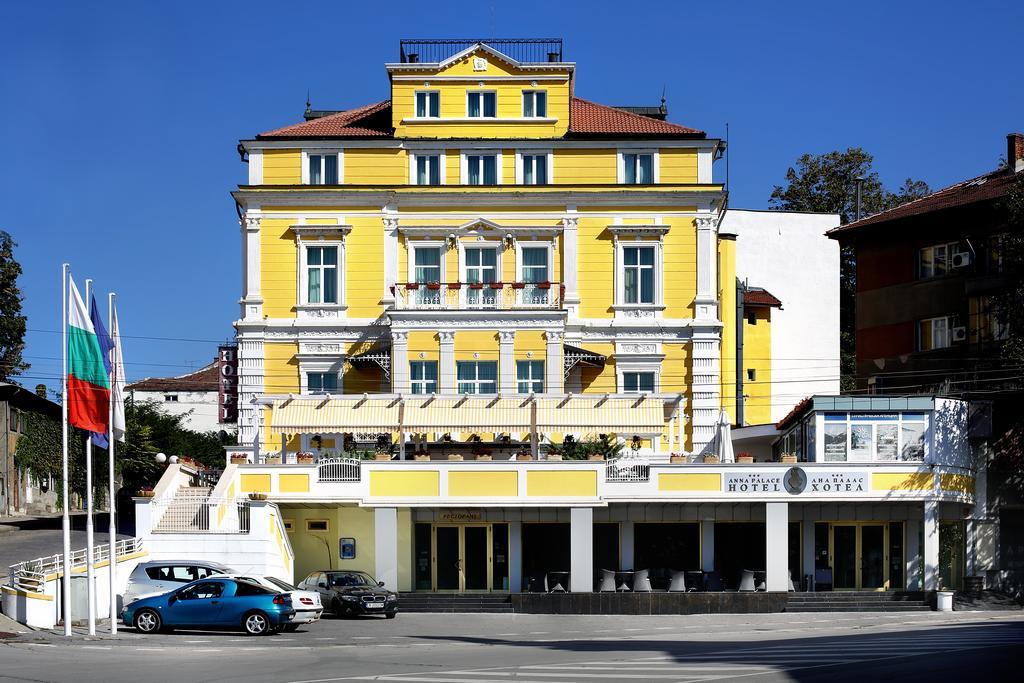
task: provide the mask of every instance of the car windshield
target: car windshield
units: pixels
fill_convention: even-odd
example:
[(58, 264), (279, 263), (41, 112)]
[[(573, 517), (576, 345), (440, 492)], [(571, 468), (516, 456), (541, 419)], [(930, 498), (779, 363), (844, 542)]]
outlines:
[(276, 586), (284, 591), (294, 591), (298, 590), (296, 587), (288, 583), (273, 577), (265, 577), (266, 581)]
[(328, 574), (329, 584), (333, 587), (373, 586), (378, 585), (367, 575), (360, 572), (338, 572)]

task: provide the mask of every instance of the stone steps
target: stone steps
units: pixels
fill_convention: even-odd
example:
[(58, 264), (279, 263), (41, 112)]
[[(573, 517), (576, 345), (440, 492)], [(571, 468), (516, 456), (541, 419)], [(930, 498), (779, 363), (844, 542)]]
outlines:
[(438, 593), (401, 593), (399, 601), (399, 609), (403, 612), (428, 612), (451, 613), (463, 612), (470, 613), (513, 613), (513, 608), (508, 594)]
[(852, 591), (847, 592), (791, 593), (784, 611), (791, 612), (853, 612), (857, 611), (880, 612), (931, 611), (932, 607), (925, 594), (921, 592), (894, 592)]

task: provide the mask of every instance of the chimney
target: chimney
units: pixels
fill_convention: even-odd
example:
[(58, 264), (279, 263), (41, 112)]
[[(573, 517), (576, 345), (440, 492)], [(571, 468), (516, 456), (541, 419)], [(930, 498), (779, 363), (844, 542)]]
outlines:
[(1024, 171), (1024, 134), (1020, 133), (1011, 133), (1007, 135), (1007, 163), (1009, 170), (1013, 173)]
[(547, 61), (550, 63), (556, 63), (560, 61), (560, 52), (547, 52)]
[(407, 63), (419, 63), (419, 57), (418, 53), (408, 53), (407, 58)]

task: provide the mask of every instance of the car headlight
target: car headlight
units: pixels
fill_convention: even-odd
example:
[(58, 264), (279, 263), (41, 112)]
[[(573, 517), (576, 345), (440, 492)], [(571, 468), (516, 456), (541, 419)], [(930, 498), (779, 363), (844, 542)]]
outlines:
[(343, 595), (340, 597), (344, 600), (349, 601), (357, 601), (360, 599), (356, 596), (350, 595)]

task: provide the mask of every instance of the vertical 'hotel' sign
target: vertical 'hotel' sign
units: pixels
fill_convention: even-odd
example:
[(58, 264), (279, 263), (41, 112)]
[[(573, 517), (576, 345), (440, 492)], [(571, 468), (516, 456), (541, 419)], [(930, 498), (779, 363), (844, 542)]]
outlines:
[(238, 372), (237, 346), (219, 346), (218, 351), (219, 386), (218, 395), (218, 422), (223, 423), (237, 423), (238, 413), (238, 382), (237, 378)]

